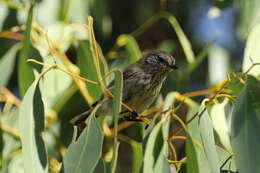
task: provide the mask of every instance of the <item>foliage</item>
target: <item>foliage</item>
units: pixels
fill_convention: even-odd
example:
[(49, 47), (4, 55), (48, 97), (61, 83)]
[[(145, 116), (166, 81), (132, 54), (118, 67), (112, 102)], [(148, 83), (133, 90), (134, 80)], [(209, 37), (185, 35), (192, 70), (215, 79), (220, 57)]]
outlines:
[[(210, 84), (210, 89), (187, 92), (188, 85), (193, 85), (191, 75), (195, 76), (197, 70), (203, 67), (203, 63), (216, 40), (211, 41), (199, 52), (192, 50), (193, 44), (183, 32), (182, 25), (173, 14), (165, 10), (165, 2), (161, 0), (160, 11), (147, 20), (131, 33), (119, 35), (110, 50), (103, 56), (104, 48), (96, 40), (106, 39), (111, 33), (111, 19), (108, 13), (108, 4), (105, 0), (85, 1), (82, 5), (80, 0), (71, 1), (67, 0), (62, 3), (56, 0), (51, 3), (38, 0), (29, 2), (17, 1), (1, 1), (2, 7), (8, 9), (7, 18), (15, 12), (25, 14), (26, 18), (19, 21), (23, 25), (5, 27), (0, 33), (0, 42), (9, 46), (0, 48), (0, 99), (1, 103), (0, 122), (0, 172), (48, 172), (55, 173), (59, 172), (72, 173), (80, 172), (109, 173), (120, 172), (169, 173), (173, 172), (204, 173), (238, 172), (243, 173), (250, 172), (260, 172), (260, 151), (257, 147), (260, 143), (260, 139), (258, 134), (260, 126), (260, 89), (258, 36), (260, 31), (259, 25), (254, 26), (246, 40), (245, 55), (243, 61), (243, 73), (229, 72), (226, 79), (216, 84)], [(168, 30), (175, 33), (174, 43), (180, 47), (180, 52), (186, 58), (177, 60), (181, 66), (180, 70), (169, 77), (165, 84), (162, 94), (149, 109), (139, 115), (140, 122), (126, 122), (119, 119), (122, 104), (122, 74), (121, 70), (141, 57), (141, 50), (137, 40), (157, 23), (165, 20), (169, 25)], [(100, 97), (102, 93), (110, 95), (113, 102), (113, 116), (95, 117), (95, 113), (102, 103), (97, 104), (86, 121), (87, 126), (77, 140), (76, 136), (77, 130), (70, 125), (69, 121), (72, 117), (88, 108)], [(106, 88), (107, 84), (113, 80), (115, 85), (113, 94)], [(232, 6), (231, 2), (221, 1), (220, 7)], [(56, 8), (47, 14), (50, 4), (60, 8), (58, 13)], [(173, 92), (171, 88), (173, 81), (178, 92)], [(96, 9), (99, 5), (100, 14)], [(246, 21), (244, 15), (242, 22)], [(41, 13), (46, 13), (44, 18)], [(162, 49), (168, 49), (160, 45)]]

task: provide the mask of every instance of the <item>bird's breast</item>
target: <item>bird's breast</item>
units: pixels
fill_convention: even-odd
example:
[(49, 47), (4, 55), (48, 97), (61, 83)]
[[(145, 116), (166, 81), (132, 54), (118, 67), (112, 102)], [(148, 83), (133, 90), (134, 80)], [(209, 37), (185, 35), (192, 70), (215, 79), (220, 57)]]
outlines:
[(123, 102), (130, 106), (133, 109), (139, 112), (141, 112), (145, 110), (155, 99), (158, 95), (160, 91), (164, 78), (160, 78), (150, 74), (143, 74), (136, 78), (134, 82), (124, 82), (125, 85), (123, 91)]

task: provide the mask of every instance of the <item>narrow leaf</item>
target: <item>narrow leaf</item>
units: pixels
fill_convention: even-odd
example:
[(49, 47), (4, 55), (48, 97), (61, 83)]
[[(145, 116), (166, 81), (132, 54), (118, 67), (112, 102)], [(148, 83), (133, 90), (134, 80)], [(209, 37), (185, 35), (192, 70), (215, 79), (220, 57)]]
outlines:
[(185, 147), (186, 151), (187, 161), (187, 172), (190, 173), (199, 173), (199, 168), (198, 161), (197, 157), (198, 158), (194, 144), (190, 135), (188, 134), (187, 133), (187, 138)]
[(17, 51), (19, 50), (20, 46), (19, 44), (15, 44), (14, 46), (9, 49), (6, 53), (0, 60), (0, 72), (1, 76), (0, 85), (0, 90), (4, 87), (6, 87), (14, 69), (15, 60)]
[(111, 165), (111, 172), (114, 173), (116, 170), (117, 159), (118, 153), (119, 143), (117, 140), (118, 122), (119, 114), (121, 111), (122, 92), (123, 82), (123, 76), (121, 72), (120, 71), (116, 71), (114, 72), (115, 76), (114, 89), (113, 95), (114, 93), (113, 104), (113, 112), (115, 129), (114, 140), (114, 150), (113, 157)]
[(188, 65), (188, 69), (189, 73), (191, 73), (202, 63), (205, 58), (207, 58), (207, 56), (206, 56), (209, 51), (214, 44), (215, 42), (215, 40), (212, 41), (205, 46), (199, 53), (196, 57), (194, 62), (193, 62), (189, 64)]
[(201, 111), (199, 111), (203, 114), (200, 117), (199, 121), (199, 125), (200, 133), (204, 151), (210, 166), (212, 172), (214, 173), (218, 173), (220, 172), (219, 168), (220, 168), (219, 160), (216, 148), (214, 136), (213, 131), (213, 127), (212, 122), (207, 111), (206, 107), (203, 104), (201, 107)]
[(169, 167), (165, 165), (165, 160), (167, 157), (167, 149), (168, 145), (165, 140), (163, 136), (163, 128), (162, 128), (164, 123), (163, 120), (160, 120), (155, 126), (149, 135), (146, 143), (144, 156), (143, 167), (143, 172), (150, 172), (152, 173), (157, 171), (160, 170), (160, 171), (167, 170), (166, 167)]
[(106, 168), (105, 161), (102, 159), (100, 159), (93, 173), (107, 173)]
[(25, 172), (37, 172), (41, 173), (49, 171), (48, 170), (47, 154), (45, 148), (44, 142), (43, 142), (41, 134), (44, 129), (44, 106), (41, 97), (40, 89), (39, 88), (38, 81), (35, 81), (30, 87), (27, 91), (22, 102), (19, 113), (19, 123), (21, 136), (23, 157)]
[(18, 75), (19, 89), (20, 93), (22, 96), (24, 95), (26, 91), (33, 82), (34, 80), (34, 76), (32, 68), (30, 67), (26, 61), (28, 59), (30, 48), (31, 50), (30, 36), (32, 24), (33, 12), (33, 7), (32, 5), (29, 11), (26, 25), (26, 29), (24, 34), (24, 38), (22, 42), (23, 46), (23, 47), (20, 53), (18, 69)]
[[(85, 40), (84, 41), (80, 41), (80, 46), (78, 55), (77, 60), (78, 67), (80, 68), (80, 75), (90, 80), (98, 82), (98, 79), (97, 70), (95, 67), (93, 56), (91, 52), (90, 42)], [(100, 97), (102, 93), (101, 87), (99, 85), (89, 84), (91, 83), (86, 83), (86, 86), (88, 90), (90, 95), (93, 97), (94, 101), (95, 101), (100, 98)]]
[(117, 44), (121, 46), (126, 46), (126, 49), (128, 60), (130, 64), (135, 62), (141, 58), (142, 54), (139, 47), (137, 42), (134, 37), (130, 35), (124, 35), (126, 34), (119, 36), (118, 41), (117, 39)]

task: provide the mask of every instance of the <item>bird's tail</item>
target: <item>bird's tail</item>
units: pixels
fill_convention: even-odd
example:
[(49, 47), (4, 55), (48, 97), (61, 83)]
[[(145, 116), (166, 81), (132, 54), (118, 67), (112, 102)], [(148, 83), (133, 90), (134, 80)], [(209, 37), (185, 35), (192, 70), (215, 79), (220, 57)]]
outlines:
[(86, 123), (85, 122), (88, 117), (90, 114), (92, 110), (93, 109), (90, 109), (76, 116), (72, 119), (70, 121), (71, 124), (75, 126), (77, 126), (77, 139), (79, 136), (82, 132), (86, 126)]

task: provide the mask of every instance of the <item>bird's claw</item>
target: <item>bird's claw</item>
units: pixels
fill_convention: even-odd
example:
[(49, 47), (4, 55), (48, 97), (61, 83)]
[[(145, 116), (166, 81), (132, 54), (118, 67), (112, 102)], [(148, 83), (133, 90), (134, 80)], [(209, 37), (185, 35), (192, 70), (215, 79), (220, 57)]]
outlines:
[(137, 119), (138, 115), (138, 112), (136, 110), (132, 110), (134, 111), (130, 112), (130, 114), (126, 116), (123, 117), (123, 120), (128, 121), (141, 121), (143, 120)]

